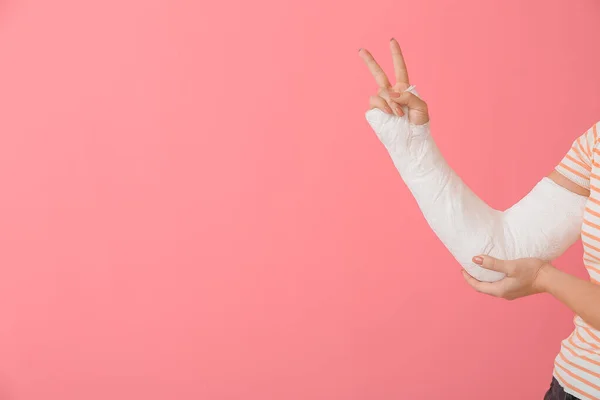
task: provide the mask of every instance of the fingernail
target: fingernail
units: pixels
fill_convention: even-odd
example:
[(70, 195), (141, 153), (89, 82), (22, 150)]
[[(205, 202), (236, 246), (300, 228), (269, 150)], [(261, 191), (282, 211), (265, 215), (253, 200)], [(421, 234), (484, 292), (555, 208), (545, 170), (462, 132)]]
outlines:
[(483, 258), (479, 256), (475, 256), (477, 257), (473, 257), (473, 262), (479, 265), (482, 265), (483, 261)]
[(397, 107), (396, 108), (396, 109), (398, 113), (399, 116), (400, 114), (400, 116), (404, 115), (404, 113), (401, 107), (399, 106)]
[(394, 40), (393, 36), (390, 40), (391, 41), (393, 41)]
[(393, 113), (392, 109), (388, 106), (386, 106), (385, 109), (389, 114), (393, 114)]
[(403, 94), (395, 92), (390, 92), (389, 95), (391, 97), (396, 98), (401, 96)]
[(358, 51), (359, 52), (363, 49), (361, 48), (359, 48)]

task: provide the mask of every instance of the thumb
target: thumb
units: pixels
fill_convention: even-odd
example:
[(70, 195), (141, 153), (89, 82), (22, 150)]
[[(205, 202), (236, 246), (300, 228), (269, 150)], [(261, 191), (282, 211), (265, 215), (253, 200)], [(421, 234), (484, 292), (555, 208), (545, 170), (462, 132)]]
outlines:
[(508, 273), (507, 262), (506, 260), (500, 260), (490, 256), (484, 255), (481, 255), (473, 257), (472, 261), (476, 264), (486, 269), (504, 273)]

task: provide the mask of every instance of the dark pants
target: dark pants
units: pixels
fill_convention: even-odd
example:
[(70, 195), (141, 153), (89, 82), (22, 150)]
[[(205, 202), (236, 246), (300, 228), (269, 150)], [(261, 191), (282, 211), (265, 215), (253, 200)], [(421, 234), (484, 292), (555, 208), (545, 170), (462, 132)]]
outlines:
[(553, 378), (551, 384), (550, 388), (545, 395), (544, 400), (579, 400), (578, 398), (564, 392), (563, 388), (555, 378)]

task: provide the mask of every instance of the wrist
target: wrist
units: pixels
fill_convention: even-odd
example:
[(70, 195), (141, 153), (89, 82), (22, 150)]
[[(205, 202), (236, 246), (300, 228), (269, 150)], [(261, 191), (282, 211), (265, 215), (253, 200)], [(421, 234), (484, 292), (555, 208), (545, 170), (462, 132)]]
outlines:
[(546, 292), (550, 291), (553, 282), (553, 278), (558, 270), (554, 266), (548, 262), (545, 262), (539, 269), (535, 279), (533, 283), (534, 289), (539, 292)]

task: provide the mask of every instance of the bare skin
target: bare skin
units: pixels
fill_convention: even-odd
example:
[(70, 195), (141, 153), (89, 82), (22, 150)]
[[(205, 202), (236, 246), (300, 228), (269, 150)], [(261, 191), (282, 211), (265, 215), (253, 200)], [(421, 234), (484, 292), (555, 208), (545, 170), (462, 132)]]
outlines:
[(584, 188), (573, 182), (568, 179), (556, 171), (554, 170), (547, 176), (561, 186), (562, 186), (570, 191), (589, 198), (590, 192), (588, 189)]
[[(505, 273), (506, 277), (496, 282), (480, 282), (461, 269), (464, 278), (469, 285), (479, 292), (510, 300), (535, 294), (545, 292), (550, 294), (567, 306), (594, 328), (600, 330), (600, 295), (600, 286), (560, 271), (544, 260), (529, 258), (513, 260), (500, 260), (484, 255), (477, 255), (472, 260), (484, 268)], [(389, 43), (394, 66), (395, 82), (393, 86), (385, 73), (368, 50), (360, 49), (359, 54), (373, 76), (378, 87), (377, 93), (369, 98), (369, 109), (377, 108), (389, 114), (404, 116), (401, 106), (408, 107), (408, 118), (410, 122), (418, 125), (427, 123), (429, 119), (428, 107), (425, 101), (408, 92), (404, 92), (410, 85), (407, 68), (398, 42), (394, 38)], [(582, 196), (590, 196), (590, 191), (569, 180), (556, 171), (552, 171), (547, 176), (561, 186), (572, 192)]]

